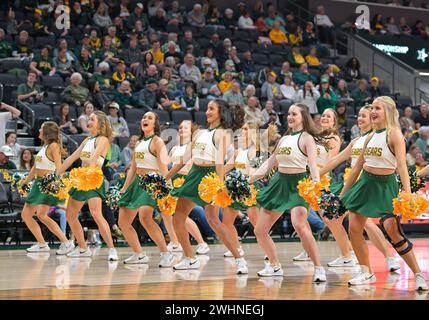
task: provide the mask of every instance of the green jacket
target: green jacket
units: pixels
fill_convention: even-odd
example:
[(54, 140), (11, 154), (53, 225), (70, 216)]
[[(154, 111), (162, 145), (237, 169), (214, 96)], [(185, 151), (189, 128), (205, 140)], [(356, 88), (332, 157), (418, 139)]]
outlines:
[(363, 92), (358, 89), (357, 89), (352, 93), (352, 97), (355, 101), (355, 107), (359, 108), (365, 105), (365, 99), (369, 97), (370, 97), (370, 95), (368, 91), (363, 91)]
[(329, 93), (331, 97), (330, 99), (326, 99), (324, 96), (326, 92), (324, 91), (321, 92), (321, 95), (317, 102), (317, 106), (319, 114), (322, 114), (326, 109), (331, 108), (335, 110), (336, 108), (337, 97), (334, 91), (330, 88), (329, 91)]
[(0, 59), (5, 58), (11, 57), (12, 52), (12, 48), (8, 41), (4, 40), (2, 41), (0, 41)]

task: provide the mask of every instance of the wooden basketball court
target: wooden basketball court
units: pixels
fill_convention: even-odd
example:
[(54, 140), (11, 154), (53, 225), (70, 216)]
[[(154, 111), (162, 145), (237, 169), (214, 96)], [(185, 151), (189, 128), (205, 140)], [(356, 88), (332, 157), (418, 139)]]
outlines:
[[(132, 253), (130, 248), (119, 248), (120, 262), (107, 262), (107, 248), (93, 249), (93, 258), (76, 259), (56, 256), (53, 249), (50, 254), (27, 254), (22, 250), (0, 250), (0, 299), (30, 299), (34, 300), (79, 299), (130, 299), (191, 300), (208, 299), (212, 300), (243, 299), (249, 300), (278, 299), (296, 300), (305, 299), (316, 300), (321, 299), (344, 300), (366, 299), (383, 300), (429, 300), (427, 293), (414, 293), (414, 278), (409, 268), (399, 259), (401, 267), (400, 273), (387, 273), (384, 257), (370, 244), (371, 259), (378, 281), (374, 285), (349, 288), (347, 282), (357, 268), (326, 268), (328, 281), (325, 285), (312, 283), (313, 263), (291, 261), (302, 249), (301, 243), (293, 243), (277, 243), (285, 274), (284, 278), (259, 278), (255, 272), (263, 268), (263, 256), (257, 244), (243, 244), (249, 266), (249, 275), (236, 276), (234, 260), (223, 258), (224, 247), (220, 245), (212, 245), (209, 254), (201, 257), (203, 262), (200, 270), (184, 271), (176, 271), (158, 268), (159, 253), (155, 247), (146, 247), (150, 260), (149, 265), (126, 266), (121, 262)], [(424, 273), (429, 279), (429, 239), (418, 239), (414, 241), (416, 254)], [(333, 241), (318, 243), (324, 265), (338, 256), (339, 251)]]

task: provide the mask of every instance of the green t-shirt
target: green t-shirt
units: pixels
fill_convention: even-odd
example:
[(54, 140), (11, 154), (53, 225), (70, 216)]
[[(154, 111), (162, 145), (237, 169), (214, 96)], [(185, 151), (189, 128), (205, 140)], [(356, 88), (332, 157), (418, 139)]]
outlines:
[(42, 73), (46, 75), (47, 74), (52, 70), (54, 66), (53, 63), (53, 59), (52, 59), (49, 57), (46, 59), (39, 55), (34, 60), (37, 64), (36, 68), (41, 71), (42, 71)]
[(20, 84), (17, 89), (17, 95), (27, 94), (35, 90), (40, 93), (41, 91), (41, 89), (39, 85), (35, 84), (32, 88), (28, 86), (27, 82), (22, 84)]

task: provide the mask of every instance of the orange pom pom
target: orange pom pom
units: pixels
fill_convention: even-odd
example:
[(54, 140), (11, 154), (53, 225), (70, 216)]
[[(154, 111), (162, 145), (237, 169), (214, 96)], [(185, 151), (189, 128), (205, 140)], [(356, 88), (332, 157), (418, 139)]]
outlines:
[(320, 177), (320, 182), (322, 186), (322, 189), (326, 189), (328, 192), (330, 189), (329, 190), (330, 186), (330, 178), (329, 174), (326, 174)]
[(222, 188), (222, 184), (217, 174), (213, 172), (206, 175), (202, 180), (198, 187), (198, 192), (201, 199), (206, 202), (211, 204), (215, 201), (214, 200), (217, 195), (218, 191)]
[(173, 215), (175, 211), (177, 203), (177, 198), (174, 197), (169, 194), (168, 195), (162, 198), (157, 200), (157, 204), (159, 209), (161, 212), (162, 213), (168, 215)]
[(255, 206), (257, 202), (256, 198), (258, 191), (255, 187), (256, 186), (252, 185), (250, 186), (251, 196), (248, 198), (244, 199), (243, 204), (249, 207)]
[(174, 188), (178, 188), (182, 186), (185, 180), (185, 178), (183, 177), (180, 177), (176, 178), (173, 182), (173, 186)]
[(69, 197), (69, 191), (72, 187), (72, 184), (69, 178), (63, 176), (59, 179), (61, 179), (61, 181), (64, 186), (64, 188), (61, 188), (57, 194), (51, 194), (55, 197), (61, 200), (67, 200)]
[(404, 192), (400, 192), (397, 198), (393, 199), (393, 207), (395, 215), (402, 215), (402, 219), (403, 221), (416, 218), (420, 215), (425, 212), (429, 205), (429, 200), (425, 199), (421, 194), (415, 193), (412, 194)]
[(299, 194), (314, 210), (319, 211), (319, 206), (318, 206), (320, 195), (321, 197), (321, 191), (323, 187), (321, 182), (314, 182), (310, 179), (308, 178), (304, 178), (298, 182), (298, 190)]
[(225, 208), (230, 206), (233, 202), (233, 200), (231, 199), (225, 186), (223, 185), (218, 191), (214, 199), (214, 204), (218, 205), (220, 207)]
[(82, 191), (86, 191), (93, 190), (97, 189), (102, 186), (103, 182), (103, 174), (101, 168), (95, 165), (92, 166), (76, 168), (72, 169), (70, 173), (69, 178), (72, 184), (77, 190)]

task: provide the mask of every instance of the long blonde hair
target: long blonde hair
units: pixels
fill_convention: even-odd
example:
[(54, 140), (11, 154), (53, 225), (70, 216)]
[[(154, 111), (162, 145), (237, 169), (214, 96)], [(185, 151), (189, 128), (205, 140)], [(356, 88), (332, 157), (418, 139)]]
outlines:
[(388, 135), (392, 129), (400, 129), (399, 118), (399, 113), (396, 107), (396, 104), (393, 99), (387, 96), (379, 96), (381, 97), (377, 97), (374, 101), (379, 101), (383, 103), (386, 117), (386, 131)]
[(105, 113), (101, 111), (95, 111), (94, 114), (96, 115), (98, 122), (97, 135), (105, 136), (106, 137), (110, 140), (110, 139), (112, 136), (112, 129), (109, 121)]

